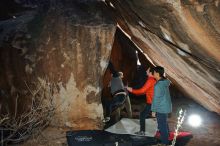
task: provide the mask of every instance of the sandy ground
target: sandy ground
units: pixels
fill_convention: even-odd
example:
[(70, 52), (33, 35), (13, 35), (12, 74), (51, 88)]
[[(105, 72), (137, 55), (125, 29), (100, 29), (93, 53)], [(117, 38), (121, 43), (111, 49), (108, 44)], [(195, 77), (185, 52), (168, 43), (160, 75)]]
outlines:
[[(186, 146), (220, 146), (220, 116), (219, 116), (214, 113), (208, 111), (193, 101), (189, 99), (184, 99), (178, 98), (180, 99), (173, 99), (173, 112), (170, 118), (169, 119), (169, 125), (171, 130), (173, 130), (176, 125), (177, 111), (182, 108), (188, 109), (187, 110), (187, 112), (183, 126), (181, 130), (192, 132), (193, 136), (193, 137), (190, 141)], [(19, 145), (26, 146), (67, 146), (66, 137), (65, 138), (66, 131), (70, 129), (68, 129), (56, 127), (48, 127), (39, 135), (35, 137), (32, 138), (26, 142)], [(197, 128), (190, 127), (187, 121), (188, 116), (195, 113), (200, 115), (201, 116), (203, 121), (201, 126)], [(138, 118), (138, 109), (140, 109), (140, 104), (138, 105), (133, 103), (134, 117)]]

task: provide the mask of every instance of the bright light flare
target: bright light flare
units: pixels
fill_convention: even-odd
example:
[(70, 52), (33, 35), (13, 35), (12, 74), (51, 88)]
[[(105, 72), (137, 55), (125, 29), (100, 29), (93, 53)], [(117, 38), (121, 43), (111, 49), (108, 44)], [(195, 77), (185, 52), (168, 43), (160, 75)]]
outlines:
[(193, 127), (198, 127), (202, 124), (202, 120), (200, 116), (198, 115), (190, 115), (188, 119), (189, 126), (190, 125)]

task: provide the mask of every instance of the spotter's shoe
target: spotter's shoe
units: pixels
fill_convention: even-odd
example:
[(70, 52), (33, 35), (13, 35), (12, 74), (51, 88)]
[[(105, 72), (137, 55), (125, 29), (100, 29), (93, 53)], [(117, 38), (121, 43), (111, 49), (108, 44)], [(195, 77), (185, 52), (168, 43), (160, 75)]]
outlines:
[(110, 121), (110, 117), (105, 117), (102, 121), (104, 122), (102, 123), (106, 123)]

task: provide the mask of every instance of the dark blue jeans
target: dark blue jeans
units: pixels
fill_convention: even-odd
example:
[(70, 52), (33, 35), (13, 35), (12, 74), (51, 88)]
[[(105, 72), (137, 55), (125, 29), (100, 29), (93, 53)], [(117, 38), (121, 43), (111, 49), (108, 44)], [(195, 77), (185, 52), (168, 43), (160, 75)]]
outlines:
[(119, 94), (115, 96), (114, 96), (112, 100), (111, 101), (106, 103), (106, 109), (107, 107), (106, 112), (106, 116), (110, 116), (113, 110), (117, 108), (123, 104), (124, 104), (126, 97), (127, 96), (123, 94)]
[(169, 144), (169, 139), (168, 141), (169, 135), (169, 127), (167, 121), (168, 114), (160, 113), (156, 113), (157, 122), (158, 124), (158, 128), (160, 132), (160, 136), (162, 144)]
[(146, 104), (145, 108), (144, 109), (140, 114), (140, 131), (144, 131), (145, 133), (145, 119), (148, 118), (146, 117), (150, 115), (151, 109), (151, 104)]

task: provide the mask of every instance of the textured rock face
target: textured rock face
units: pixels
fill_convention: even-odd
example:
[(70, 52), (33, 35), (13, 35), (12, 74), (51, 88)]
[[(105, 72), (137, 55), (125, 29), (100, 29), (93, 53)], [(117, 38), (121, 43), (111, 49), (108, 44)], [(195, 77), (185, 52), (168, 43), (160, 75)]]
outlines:
[[(123, 82), (126, 86), (127, 84), (130, 86), (132, 85), (132, 81), (133, 81), (136, 74), (137, 63), (137, 59), (136, 52), (135, 48), (131, 41), (118, 29), (117, 28), (115, 35), (114, 42), (112, 48), (110, 59), (113, 65), (115, 70), (123, 72), (124, 78), (123, 77)], [(104, 102), (105, 104), (107, 100), (111, 100), (112, 98), (110, 91), (109, 82), (110, 84), (111, 76), (110, 69), (108, 68), (105, 73), (103, 77), (103, 80), (102, 99), (104, 111), (106, 108)], [(118, 113), (113, 111), (112, 116), (113, 119), (115, 113)], [(117, 122), (118, 118), (117, 115), (115, 119)]]
[[(126, 36), (118, 29), (117, 30), (115, 34), (114, 42), (112, 48), (110, 59), (116, 71), (120, 71), (123, 72), (124, 77), (123, 80), (124, 84), (128, 84), (131, 85), (134, 78), (137, 66), (137, 60), (136, 51), (134, 46)], [(111, 70), (107, 69), (103, 78), (103, 84), (104, 88), (108, 88), (108, 84), (109, 84), (111, 78), (110, 71)], [(103, 95), (105, 97), (109, 95)]]
[[(80, 126), (79, 129), (90, 128), (96, 128), (100, 125), (96, 125), (102, 116), (102, 106), (100, 102), (101, 84), (101, 80), (105, 70), (111, 50), (112, 43), (114, 35), (114, 31), (115, 27), (113, 26), (72, 26), (63, 34), (64, 40), (67, 34), (68, 39), (69, 44), (62, 43), (67, 41), (61, 40), (62, 49), (58, 49), (54, 48), (54, 50), (50, 55), (45, 52), (45, 55), (42, 60), (42, 64), (43, 65), (39, 64), (39, 70), (42, 66), (44, 73), (48, 73), (52, 80), (57, 82), (60, 90), (56, 98), (56, 103), (61, 105), (56, 115), (58, 119), (59, 119), (68, 126), (74, 127)], [(55, 42), (50, 44), (53, 46), (58, 43)], [(50, 33), (53, 35), (53, 32)]]
[(220, 113), (220, 89), (219, 91), (220, 77), (220, 53), (219, 49), (220, 43), (220, 16), (220, 5), (218, 0), (208, 1), (201, 1), (193, 0), (189, 1), (185, 0), (181, 1), (174, 1), (150, 0), (146, 1), (142, 0), (133, 0), (129, 1), (119, 0), (106, 0), (105, 2), (118, 24), (118, 27), (122, 29), (127, 35), (146, 55), (149, 60), (154, 64), (164, 66), (168, 75), (172, 81), (174, 83), (179, 86), (179, 88), (190, 95), (196, 101), (208, 109), (215, 112)]
[[(30, 106), (31, 97), (26, 85), (28, 85), (31, 90), (36, 91), (40, 83), (46, 83), (48, 86), (48, 92), (52, 93), (53, 99), (55, 103), (56, 107), (55, 115), (52, 124), (62, 126), (74, 127), (74, 129), (102, 129), (101, 120), (103, 116), (103, 111), (101, 101), (102, 75), (103, 77), (110, 55), (116, 26), (113, 23), (101, 10), (96, 10), (96, 8), (101, 8), (101, 5), (95, 3), (87, 4), (77, 2), (73, 3), (66, 1), (63, 5), (59, 3), (59, 7), (49, 9), (47, 13), (40, 14), (35, 12), (36, 16), (32, 14), (30, 19), (25, 20), (17, 18), (13, 21), (7, 20), (1, 23), (2, 32), (9, 37), (2, 37), (1, 45), (0, 64), (1, 71), (0, 72), (1, 104), (1, 113), (8, 111), (13, 114), (15, 101), (15, 95), (19, 95), (18, 104), (20, 114)], [(13, 31), (6, 27), (13, 26)], [(11, 31), (11, 35), (7, 35), (9, 30)], [(23, 20), (22, 23), (18, 20)]]

